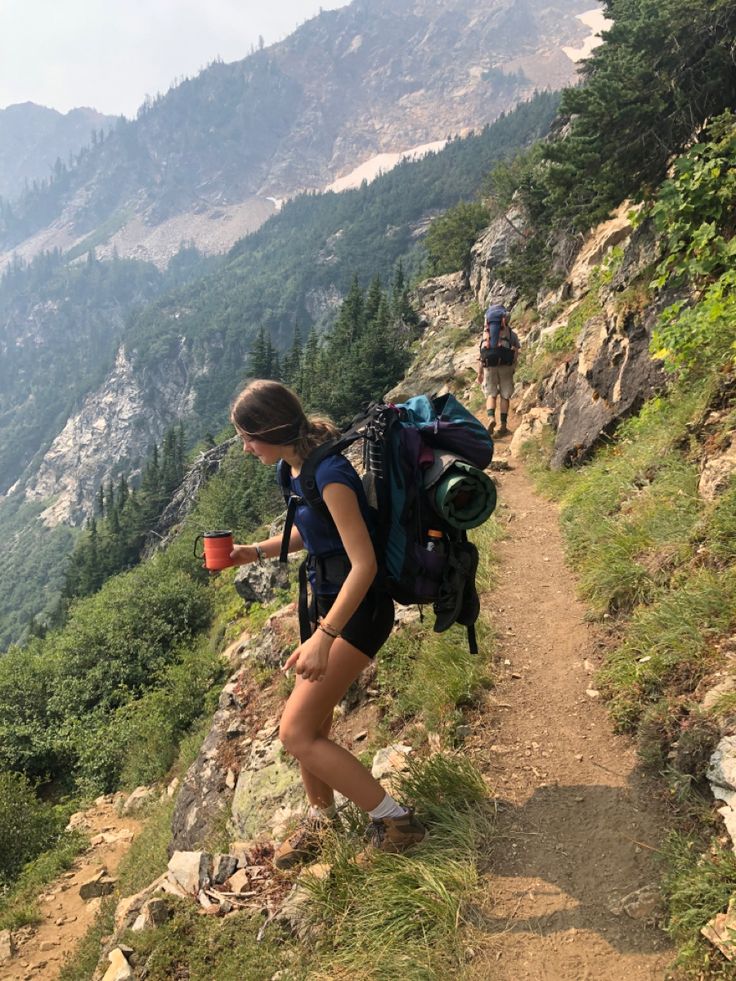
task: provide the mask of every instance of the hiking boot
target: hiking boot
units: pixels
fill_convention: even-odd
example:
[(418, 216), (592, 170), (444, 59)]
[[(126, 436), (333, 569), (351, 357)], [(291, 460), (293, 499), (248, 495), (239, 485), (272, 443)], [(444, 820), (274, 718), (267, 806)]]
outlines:
[(508, 427), (506, 424), (502, 424), (496, 434), (497, 437), (503, 437), (511, 435), (512, 431)]
[(273, 863), (276, 868), (283, 870), (289, 869), (301, 864), (309, 863), (320, 855), (324, 838), (329, 832), (338, 830), (342, 827), (339, 818), (329, 819), (313, 817), (306, 817), (290, 836), (285, 839), (277, 848), (274, 855)]
[(398, 817), (373, 820), (366, 830), (365, 836), (368, 841), (369, 847), (357, 856), (358, 863), (363, 864), (368, 858), (372, 849), (391, 854), (398, 854), (406, 851), (423, 840), (427, 833), (426, 828), (414, 815), (413, 809), (409, 809), (406, 815)]
[(487, 431), (488, 435), (492, 437), (494, 433), (495, 427), (495, 418), (491, 418), (487, 426)]

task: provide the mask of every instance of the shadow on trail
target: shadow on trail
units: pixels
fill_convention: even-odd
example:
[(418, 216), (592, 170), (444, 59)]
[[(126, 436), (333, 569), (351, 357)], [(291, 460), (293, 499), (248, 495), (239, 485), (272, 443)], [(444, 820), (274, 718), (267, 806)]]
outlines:
[(597, 932), (619, 952), (655, 952), (667, 944), (663, 934), (649, 923), (611, 912), (613, 904), (645, 885), (656, 884), (658, 876), (654, 860), (658, 822), (637, 807), (637, 798), (649, 809), (635, 776), (629, 786), (581, 785), (552, 785), (539, 788), (521, 807), (497, 798), (496, 836), (486, 871), (498, 882), (479, 916), (474, 925), (485, 933), (529, 932), (544, 935), (575, 930)]

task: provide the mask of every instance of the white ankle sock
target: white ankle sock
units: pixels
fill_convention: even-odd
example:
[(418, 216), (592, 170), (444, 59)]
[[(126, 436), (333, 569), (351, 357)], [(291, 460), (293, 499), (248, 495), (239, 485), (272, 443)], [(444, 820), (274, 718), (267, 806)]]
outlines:
[(369, 812), (370, 820), (381, 820), (387, 818), (395, 818), (405, 816), (409, 810), (401, 805), (388, 794), (384, 798), (377, 807)]
[(310, 805), (308, 812), (308, 818), (331, 820), (335, 818), (337, 814), (337, 809), (334, 802), (327, 807), (320, 807), (316, 805)]

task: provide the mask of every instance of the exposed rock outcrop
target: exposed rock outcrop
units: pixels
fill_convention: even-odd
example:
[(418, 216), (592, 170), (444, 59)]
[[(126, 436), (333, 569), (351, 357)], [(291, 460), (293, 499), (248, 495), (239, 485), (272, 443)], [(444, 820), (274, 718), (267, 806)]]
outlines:
[[(221, 693), (218, 707), (198, 756), (185, 775), (176, 802), (172, 822), (172, 837), (170, 855), (175, 850), (189, 851), (204, 846), (215, 827), (219, 826), (230, 810), (234, 798), (248, 800), (237, 795), (236, 784), (241, 789), (251, 778), (242, 774), (255, 774), (280, 760), (276, 720), (261, 720), (263, 709), (255, 696), (257, 689), (245, 687), (238, 669), (231, 677)], [(297, 641), (298, 633), (293, 606), (287, 606), (270, 618), (263, 630), (241, 646), (234, 665), (239, 669), (246, 660), (264, 668), (275, 668), (281, 665)], [(238, 806), (233, 808), (233, 825), (237, 829), (235, 837), (250, 837), (241, 831), (247, 823), (236, 817)], [(269, 777), (268, 773), (256, 779), (263, 782)]]
[[(148, 375), (135, 370), (131, 359), (123, 347), (118, 351), (114, 367), (101, 387), (86, 398), (80, 410), (70, 418), (44, 455), (37, 472), (25, 489), (25, 498), (30, 501), (51, 501), (41, 516), (49, 528), (61, 523), (78, 524), (93, 513), (95, 494), (101, 483), (110, 477), (129, 470), (130, 461), (144, 458), (152, 444), (160, 441), (167, 426), (186, 416), (192, 410), (195, 396), (193, 384), (206, 367), (193, 371), (183, 345), (181, 351), (163, 367), (149, 369)], [(151, 411), (146, 392), (157, 391), (156, 413)]]
[[(552, 466), (557, 467), (584, 461), (601, 438), (614, 431), (622, 419), (637, 411), (665, 382), (662, 366), (649, 355), (652, 328), (661, 309), (674, 297), (661, 297), (648, 307), (622, 299), (622, 295), (657, 257), (656, 244), (650, 222), (633, 225), (631, 202), (624, 202), (610, 220), (595, 228), (584, 241), (560, 240), (562, 267), (570, 270), (562, 286), (540, 299), (539, 308), (549, 319), (521, 332), (523, 345), (529, 349), (550, 342), (559, 331), (567, 330), (573, 316), (581, 322), (572, 352), (548, 375), (518, 393), (518, 408), (523, 420), (511, 447), (516, 455), (523, 441), (539, 433), (547, 423), (556, 431)], [(514, 207), (491, 224), (473, 246), (469, 282), (470, 291), (482, 309), (490, 302), (502, 302), (512, 311), (518, 300), (518, 291), (501, 278), (513, 245), (523, 241), (528, 226), (522, 210)], [(615, 247), (621, 249), (609, 282), (602, 287), (595, 271)], [(451, 369), (456, 356), (445, 350), (441, 368)], [(729, 465), (726, 460), (713, 468), (722, 480)], [(601, 298), (594, 303), (589, 302), (593, 290)], [(558, 312), (550, 324), (550, 313)], [(590, 307), (586, 318), (581, 312)]]
[(523, 242), (525, 237), (528, 223), (523, 210), (517, 207), (511, 207), (507, 212), (494, 220), (476, 242), (471, 251), (471, 262), (469, 280), (470, 288), (480, 304), (484, 308), (491, 302), (503, 303), (509, 309), (513, 306), (518, 298), (518, 289), (504, 282), (500, 277), (500, 269), (508, 261), (513, 247)]
[(623, 418), (639, 410), (644, 403), (665, 381), (661, 366), (650, 358), (649, 353), (653, 315), (642, 320), (632, 314), (621, 321), (602, 312), (591, 318), (583, 329), (576, 354), (549, 378), (541, 382), (537, 390), (537, 399), (540, 404), (551, 409), (550, 421), (556, 429), (555, 446), (550, 465), (557, 467), (582, 462), (602, 437), (612, 432)]

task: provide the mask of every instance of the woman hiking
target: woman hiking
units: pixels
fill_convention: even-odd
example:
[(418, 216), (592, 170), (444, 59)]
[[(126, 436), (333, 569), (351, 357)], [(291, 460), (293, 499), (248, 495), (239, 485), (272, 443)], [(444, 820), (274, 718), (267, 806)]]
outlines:
[[(377, 563), (371, 536), (371, 514), (359, 476), (344, 456), (335, 453), (320, 461), (315, 472), (316, 483), (327, 512), (299, 503), (289, 541), (289, 552), (305, 548), (312, 598), (310, 609), (311, 635), (289, 656), (283, 670), (295, 669), (296, 682), (281, 716), (279, 736), (284, 748), (298, 760), (309, 807), (305, 821), (276, 850), (274, 864), (282, 869), (313, 860), (319, 854), (323, 834), (339, 825), (334, 796), (336, 790), (369, 814), (371, 821), (367, 835), (373, 847), (395, 854), (422, 840), (427, 832), (411, 811), (394, 800), (352, 754), (329, 738), (334, 709), (353, 682), (370, 663), (391, 632), (394, 620), (393, 600), (376, 585)], [(330, 421), (306, 415), (295, 393), (276, 381), (258, 380), (251, 382), (235, 400), (230, 416), (246, 451), (268, 466), (284, 460), (292, 493), (301, 498), (300, 473), (305, 459), (316, 447), (339, 434)], [(255, 544), (235, 545), (230, 558), (238, 565), (279, 556), (282, 537), (274, 537)]]

